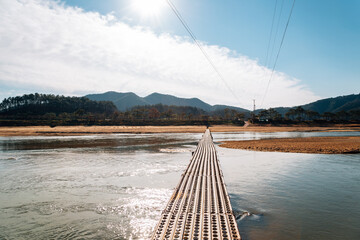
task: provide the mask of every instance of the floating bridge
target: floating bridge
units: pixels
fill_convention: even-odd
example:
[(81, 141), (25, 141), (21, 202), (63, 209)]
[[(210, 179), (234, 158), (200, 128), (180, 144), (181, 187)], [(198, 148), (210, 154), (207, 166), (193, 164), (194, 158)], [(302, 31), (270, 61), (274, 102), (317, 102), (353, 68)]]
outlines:
[(211, 132), (207, 129), (199, 143), (195, 151), (189, 164), (163, 212), (152, 236), (153, 240), (164, 239), (176, 239), (195, 240), (199, 239), (210, 240), (228, 240), (232, 239), (239, 240), (241, 239), (225, 185), (222, 172), (220, 168), (215, 147), (212, 138)]

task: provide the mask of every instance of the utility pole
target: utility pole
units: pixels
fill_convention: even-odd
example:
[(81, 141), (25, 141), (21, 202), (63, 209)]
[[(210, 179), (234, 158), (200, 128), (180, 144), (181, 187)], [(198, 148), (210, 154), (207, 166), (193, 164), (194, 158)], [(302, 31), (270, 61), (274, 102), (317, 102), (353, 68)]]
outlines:
[(253, 100), (253, 108), (252, 117), (253, 123), (255, 121), (255, 117), (256, 103), (254, 98)]

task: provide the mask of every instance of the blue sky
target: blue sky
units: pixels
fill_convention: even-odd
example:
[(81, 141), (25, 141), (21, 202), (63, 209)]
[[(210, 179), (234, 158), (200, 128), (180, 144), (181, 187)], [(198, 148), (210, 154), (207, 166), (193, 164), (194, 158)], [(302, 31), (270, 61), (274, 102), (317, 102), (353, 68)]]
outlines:
[[(224, 1), (206, 0), (172, 0), (197, 37), (208, 49), (209, 53), (229, 84), (239, 95), (240, 101), (229, 97), (229, 93), (225, 88), (218, 98), (208, 96), (216, 94), (220, 80), (213, 76), (211, 70), (200, 74), (195, 71), (189, 75), (192, 70), (184, 67), (184, 75), (179, 72), (175, 72), (180, 77), (172, 79), (188, 85), (187, 80), (206, 77), (213, 78), (208, 91), (204, 95), (191, 89), (181, 88), (174, 84), (158, 91), (185, 97), (198, 97), (213, 104), (223, 103), (246, 107), (251, 107), (252, 98), (261, 99), (268, 79), (286, 22), (293, 1), (287, 0), (230, 0)], [(297, 0), (276, 68), (276, 75), (271, 83), (264, 106), (291, 105), (302, 104), (321, 98), (360, 93), (360, 19), (357, 15), (360, 11), (360, 1), (354, 0), (341, 1), (331, 0)], [(185, 43), (191, 43), (189, 36), (167, 4), (156, 16), (143, 16), (131, 7), (131, 0), (110, 0), (106, 1), (90, 0), (66, 0), (63, 4), (55, 3), (56, 8), (78, 7), (84, 10), (77, 13), (82, 16), (89, 12), (98, 12), (100, 18), (110, 14), (116, 16), (115, 20), (108, 19), (107, 25), (117, 22), (123, 23), (133, 30), (141, 28), (143, 32), (150, 32), (159, 38), (165, 35), (172, 39), (182, 38), (179, 43), (183, 48)], [(149, 87), (148, 91), (138, 87), (141, 82), (133, 85), (125, 82), (117, 85), (109, 83), (108, 88), (97, 88), (94, 82), (94, 88), (67, 87), (68, 89), (59, 87), (55, 83), (35, 84), (31, 81), (23, 81), (19, 84), (10, 84), (8, 78), (15, 82), (16, 76), (24, 78), (30, 75), (40, 76), (40, 69), (36, 72), (22, 72), (10, 75), (8, 66), (13, 66), (18, 60), (14, 59), (5, 69), (4, 60), (1, 62), (5, 73), (0, 76), (0, 85), (3, 89), (0, 95), (5, 97), (11, 93), (31, 92), (35, 90), (74, 95), (105, 90), (132, 91), (140, 95), (145, 95), (156, 90)], [(135, 79), (143, 71), (148, 81), (157, 81), (165, 76), (157, 76), (156, 71), (149, 73), (147, 60), (142, 60), (142, 67), (130, 65), (126, 70), (127, 77)], [(266, 65), (266, 58), (272, 20), (276, 1), (278, 5), (274, 23), (273, 38), (278, 24), (276, 41), (272, 38), (269, 56), (273, 47), (273, 56)], [(48, 1), (38, 0), (29, 0), (35, 7), (36, 3), (49, 11), (55, 7), (47, 5)], [(200, 55), (184, 55), (184, 58), (193, 58), (202, 62)], [(20, 5), (13, 6), (9, 3), (3, 8), (22, 9)], [(32, 49), (31, 53), (39, 57), (39, 63), (44, 59), (44, 55), (40, 55)], [(280, 98), (279, 94), (288, 91), (292, 99), (285, 95)], [(55, 13), (74, 16), (65, 10)], [(33, 29), (35, 35), (37, 23), (35, 21), (29, 31)], [(235, 73), (230, 66), (243, 69)], [(164, 61), (168, 62), (172, 57), (164, 55)], [(76, 70), (72, 69), (67, 77), (72, 77)], [(65, 47), (59, 45), (49, 46), (58, 49)], [(69, 68), (62, 61), (61, 66), (65, 69)], [(143, 56), (128, 55), (137, 59)], [(117, 60), (124, 66), (130, 64)], [(103, 57), (111, 62), (111, 56)], [(0, 42), (3, 50), (7, 45)], [(120, 34), (119, 38), (126, 38), (126, 35)], [(40, 42), (48, 40), (45, 35)], [(279, 16), (280, 8), (283, 3), (281, 16)], [(68, 18), (70, 22), (79, 18)], [(289, 99), (289, 103), (283, 103), (284, 99)], [(58, 59), (51, 64), (59, 64)], [(52, 74), (42, 74), (43, 78)], [(79, 55), (76, 59), (85, 58)], [(129, 71), (137, 74), (129, 75)], [(253, 80), (260, 76), (261, 80)], [(268, 72), (261, 75), (263, 70)], [(120, 32), (113, 27), (113, 31)], [(81, 70), (85, 70), (82, 63)], [(108, 70), (105, 74), (112, 74)], [(228, 52), (222, 53), (225, 48)], [(178, 45), (175, 49), (181, 49)], [(201, 67), (206, 68), (205, 63)], [(264, 70), (264, 66), (269, 68)]]
[[(312, 89), (319, 96), (328, 97), (356, 93), (360, 93), (360, 1), (356, 0), (297, 0), (276, 69), (300, 79)], [(260, 63), (265, 65), (266, 54), (276, 0), (229, 0), (225, 1), (215, 0), (172, 0), (199, 40), (212, 44), (223, 46), (254, 59), (259, 59)], [(67, 0), (66, 3), (72, 6), (77, 6), (90, 11), (97, 11), (104, 14), (112, 12), (119, 17), (127, 17), (132, 19), (131, 24), (151, 27), (156, 32), (166, 32), (184, 36), (188, 35), (169, 7), (157, 18), (141, 19), (132, 12), (127, 10), (129, 0), (106, 1), (88, 0)], [(284, 0), (277, 38), (277, 49), (293, 1)], [(278, 0), (275, 26), (279, 16), (282, 0)]]

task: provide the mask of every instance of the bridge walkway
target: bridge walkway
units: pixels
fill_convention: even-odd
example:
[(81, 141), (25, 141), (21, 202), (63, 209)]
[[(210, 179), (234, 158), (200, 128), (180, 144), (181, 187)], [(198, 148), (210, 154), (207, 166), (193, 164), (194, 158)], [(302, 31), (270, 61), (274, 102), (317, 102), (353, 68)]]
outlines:
[(207, 129), (199, 143), (195, 151), (187, 168), (183, 174), (180, 181), (176, 187), (165, 209), (162, 214), (153, 234), (152, 239), (156, 240), (161, 239), (183, 239), (188, 240), (192, 239), (217, 240), (228, 240), (232, 239), (237, 240), (241, 239), (225, 185), (222, 172), (220, 168), (216, 150), (214, 145), (210, 131)]

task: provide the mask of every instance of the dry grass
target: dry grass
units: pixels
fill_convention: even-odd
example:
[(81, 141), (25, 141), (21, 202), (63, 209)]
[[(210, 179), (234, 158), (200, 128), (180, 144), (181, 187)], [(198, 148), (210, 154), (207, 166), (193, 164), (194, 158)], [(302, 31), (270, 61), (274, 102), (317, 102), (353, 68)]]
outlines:
[(56, 136), (79, 135), (106, 134), (127, 133), (188, 133), (200, 133), (205, 131), (206, 127), (202, 126), (60, 126), (52, 128), (47, 126), (30, 126), (28, 127), (0, 127), (0, 136)]
[(259, 151), (282, 152), (309, 153), (335, 154), (354, 153), (360, 153), (360, 137), (312, 137), (308, 138), (292, 138), (272, 139), (268, 139), (245, 141), (227, 141), (220, 145), (221, 147), (250, 150)]
[[(52, 128), (47, 126), (31, 126), (27, 127), (0, 127), (0, 136), (55, 136), (78, 135), (101, 134), (132, 133), (201, 133), (205, 131), (206, 127), (204, 126), (60, 126)], [(334, 125), (330, 127), (287, 126), (283, 127), (275, 126), (252, 126), (246, 127), (226, 125), (219, 125), (210, 127), (211, 132), (282, 132), (305, 131), (360, 131), (360, 126), (356, 125)]]

